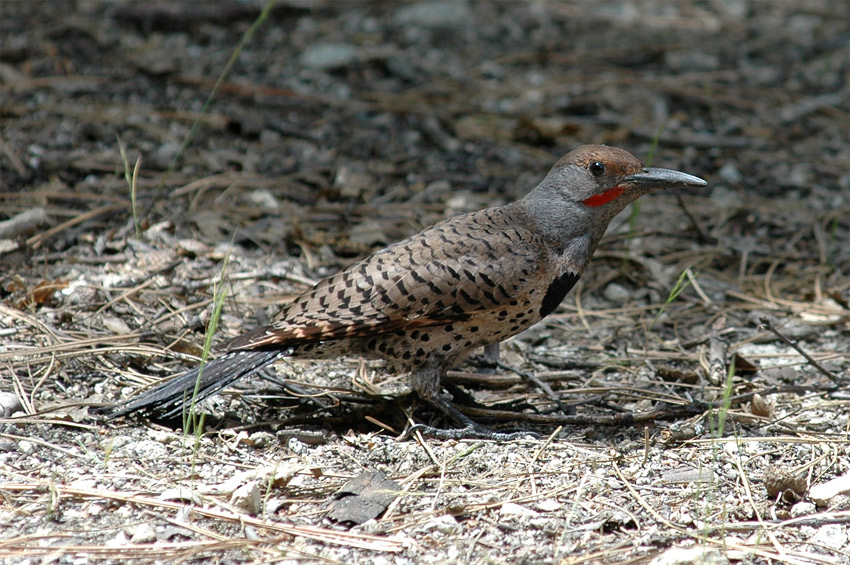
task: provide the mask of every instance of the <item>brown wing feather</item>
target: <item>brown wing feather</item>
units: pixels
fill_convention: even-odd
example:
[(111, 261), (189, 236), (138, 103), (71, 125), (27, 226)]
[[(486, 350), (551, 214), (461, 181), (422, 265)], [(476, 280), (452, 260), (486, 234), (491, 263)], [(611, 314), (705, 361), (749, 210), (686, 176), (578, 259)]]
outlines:
[(227, 349), (245, 349), (285, 346), (364, 335), (374, 335), (400, 330), (441, 324), (464, 319), (477, 312), (498, 309), (527, 294), (540, 282), (539, 271), (546, 268), (555, 255), (541, 239), (525, 229), (519, 212), (509, 206), (490, 209), (449, 219), (380, 251), (322, 281), (281, 310), (270, 325), (234, 339)]

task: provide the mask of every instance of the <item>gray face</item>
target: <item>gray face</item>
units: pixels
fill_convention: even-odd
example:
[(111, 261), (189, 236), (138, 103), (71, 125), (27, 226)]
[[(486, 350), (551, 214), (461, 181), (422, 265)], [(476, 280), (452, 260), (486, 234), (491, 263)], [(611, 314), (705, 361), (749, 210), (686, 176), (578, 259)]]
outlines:
[(540, 184), (517, 204), (526, 210), (529, 218), (536, 223), (536, 228), (555, 248), (563, 252), (572, 247), (575, 261), (582, 270), (612, 219), (629, 204), (644, 194), (657, 189), (705, 186), (707, 182), (697, 177), (673, 170), (645, 167), (631, 154), (619, 148), (595, 145), (579, 147), (559, 160)]

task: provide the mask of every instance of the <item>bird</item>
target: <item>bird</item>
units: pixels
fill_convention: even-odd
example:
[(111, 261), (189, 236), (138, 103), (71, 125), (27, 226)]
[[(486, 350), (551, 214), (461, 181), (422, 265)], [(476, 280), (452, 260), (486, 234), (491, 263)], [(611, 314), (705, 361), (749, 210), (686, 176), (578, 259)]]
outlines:
[(282, 358), (331, 359), (347, 356), (384, 360), (388, 374), (406, 374), (410, 387), (420, 398), (444, 412), (458, 426), (444, 433), (446, 437), (500, 437), (498, 433), (472, 420), (453, 404), (451, 395), (442, 388), (447, 371), (462, 362), (474, 349), (494, 345), (527, 329), (553, 312), (581, 277), (612, 219), (631, 202), (654, 190), (707, 186), (706, 180), (677, 170), (646, 167), (628, 151), (607, 145), (583, 145), (559, 159), (540, 183), (523, 197), (507, 204), (453, 216), (376, 252), (322, 280), (282, 307), (267, 325), (238, 336), (225, 345), (221, 356), (168, 380), (118, 405), (108, 417), (112, 419), (138, 412), (174, 418), (191, 402), (200, 402), (239, 379), (246, 378)]

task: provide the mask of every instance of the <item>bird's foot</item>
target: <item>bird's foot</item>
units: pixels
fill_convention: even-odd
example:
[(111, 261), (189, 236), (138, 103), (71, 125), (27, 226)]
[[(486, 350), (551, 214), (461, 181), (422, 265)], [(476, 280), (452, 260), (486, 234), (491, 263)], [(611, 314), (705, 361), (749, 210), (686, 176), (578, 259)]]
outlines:
[(540, 435), (534, 432), (528, 431), (503, 432), (494, 430), (473, 422), (468, 422), (463, 428), (439, 428), (422, 424), (417, 424), (410, 427), (403, 436), (403, 439), (407, 439), (417, 432), (426, 437), (443, 440), (479, 439), (495, 441), (510, 441), (530, 438), (539, 439)]
[(510, 441), (527, 437), (540, 438), (539, 434), (527, 431), (502, 432), (493, 430), (476, 422), (462, 412), (451, 402), (450, 397), (443, 395), (438, 395), (430, 401), (439, 408), (461, 427), (444, 429), (421, 424), (414, 425), (405, 433), (404, 438), (410, 437), (413, 433), (418, 432), (425, 436), (437, 439), (481, 439), (497, 441)]

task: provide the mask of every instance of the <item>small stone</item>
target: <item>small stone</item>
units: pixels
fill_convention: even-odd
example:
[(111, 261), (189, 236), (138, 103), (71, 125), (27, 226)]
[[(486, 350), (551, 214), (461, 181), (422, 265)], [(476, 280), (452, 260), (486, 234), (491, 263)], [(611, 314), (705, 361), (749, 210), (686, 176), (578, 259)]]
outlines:
[(399, 9), (394, 16), (395, 21), (400, 24), (414, 25), (429, 28), (446, 28), (463, 26), (470, 22), (472, 16), (469, 6), (465, 1), (452, 0), (448, 1), (423, 2), (411, 4)]
[(385, 243), (388, 239), (383, 230), (383, 223), (376, 221), (367, 220), (353, 226), (349, 234), (349, 240), (353, 243), (362, 244), (368, 246), (373, 246), (377, 244)]
[(833, 498), (842, 495), (850, 495), (850, 473), (836, 478), (824, 483), (818, 484), (811, 487), (808, 494), (808, 498), (815, 502), (819, 507), (828, 506)]
[(279, 210), (280, 202), (270, 190), (265, 189), (251, 190), (247, 196), (249, 201), (253, 204), (263, 209), (273, 211)]
[(115, 335), (129, 335), (132, 331), (125, 321), (115, 316), (108, 316), (104, 315), (102, 319), (104, 329)]
[(743, 180), (743, 176), (735, 164), (727, 161), (718, 171), (717, 176), (728, 184), (733, 185), (740, 184)]
[(136, 544), (156, 542), (156, 533), (153, 527), (150, 523), (145, 522), (125, 529), (125, 531), (130, 537), (130, 542)]
[(233, 493), (230, 500), (231, 504), (247, 512), (252, 515), (256, 515), (260, 512), (262, 505), (262, 499), (258, 482), (256, 481), (251, 481), (236, 489)]
[(305, 453), (309, 449), (307, 445), (301, 442), (298, 438), (292, 437), (287, 440), (287, 447), (290, 452), (297, 454), (301, 454)]
[(22, 409), (22, 406), (19, 398), (17, 394), (10, 392), (0, 392), (0, 417), (8, 417)]
[(804, 501), (793, 505), (790, 510), (791, 517), (799, 517), (808, 515), (812, 514), (816, 511), (816, 507), (813, 503)]
[(200, 496), (191, 489), (184, 487), (176, 487), (174, 488), (169, 488), (162, 492), (158, 498), (161, 500), (171, 500), (186, 501), (195, 504), (201, 504), (202, 501)]
[[(152, 153), (147, 155), (143, 158), (142, 165), (146, 168), (150, 168), (160, 170), (164, 170), (168, 168), (181, 148), (181, 144), (176, 142), (168, 142), (161, 145)], [(128, 164), (132, 170), (135, 165), (135, 159), (128, 153), (127, 157), (133, 161)]]
[(127, 545), (129, 541), (124, 531), (118, 531), (114, 538), (105, 541), (105, 547), (118, 546), (123, 546)]
[(266, 448), (274, 444), (276, 438), (274, 434), (263, 431), (259, 431), (261, 432), (256, 432), (250, 435), (249, 440), (250, 444), (254, 446), (253, 447), (261, 449)]
[(167, 454), (167, 450), (161, 443), (151, 440), (141, 440), (129, 446), (129, 450), (136, 456), (141, 459), (159, 459), (165, 457)]
[(189, 238), (184, 238), (175, 242), (175, 246), (183, 253), (187, 255), (193, 255), (198, 257), (202, 257), (209, 253), (209, 246), (198, 240)]
[(170, 444), (183, 439), (181, 436), (170, 430), (149, 429), (148, 434), (151, 440), (164, 445)]
[(30, 441), (24, 440), (18, 441), (18, 450), (22, 453), (26, 455), (32, 454), (36, 449), (36, 445)]
[(556, 500), (552, 499), (544, 499), (536, 504), (537, 509), (542, 512), (554, 512), (559, 510), (564, 506)]
[(447, 534), (456, 534), (460, 532), (461, 528), (456, 519), (450, 515), (444, 515), (433, 519), (424, 525), (426, 530), (435, 530)]
[(527, 507), (515, 503), (505, 502), (500, 509), (500, 514), (503, 516), (536, 516), (537, 512)]
[(628, 302), (632, 294), (626, 287), (617, 283), (609, 283), (603, 292), (604, 297), (612, 302), (621, 303)]
[(345, 43), (326, 43), (324, 44), (319, 44), (308, 47), (300, 56), (299, 60), (301, 64), (307, 67), (319, 70), (331, 70), (341, 68), (351, 64), (357, 59), (357, 50), (355, 46)]

